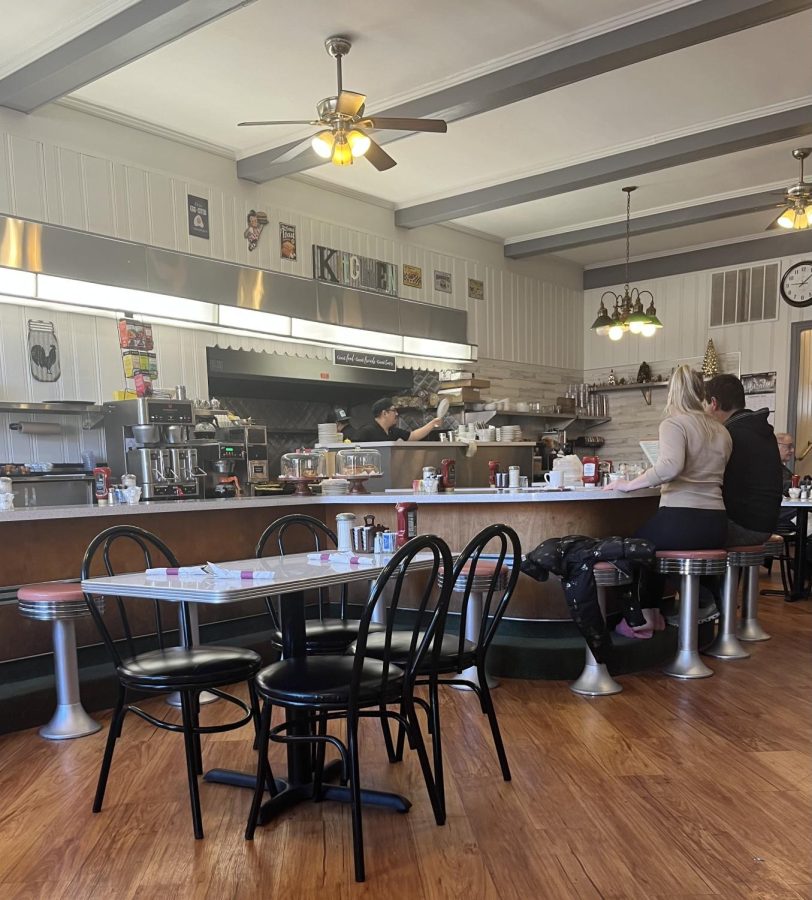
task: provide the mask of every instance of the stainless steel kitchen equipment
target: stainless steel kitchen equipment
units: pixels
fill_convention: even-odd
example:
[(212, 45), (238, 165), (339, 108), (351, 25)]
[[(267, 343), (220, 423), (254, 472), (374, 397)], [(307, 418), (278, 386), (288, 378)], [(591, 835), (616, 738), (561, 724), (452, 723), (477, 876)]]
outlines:
[(37, 506), (93, 505), (93, 476), (83, 472), (81, 464), (77, 466), (77, 472), (65, 472), (66, 466), (59, 468), (57, 463), (53, 470), (38, 474), (10, 475), (15, 508)]
[(203, 495), (204, 472), (198, 467), (197, 448), (189, 445), (190, 430), (195, 420), (191, 401), (161, 400), (150, 398), (140, 398), (135, 400), (117, 401), (106, 404), (104, 425), (108, 462), (116, 481), (124, 473), (134, 474), (144, 500), (196, 498)]

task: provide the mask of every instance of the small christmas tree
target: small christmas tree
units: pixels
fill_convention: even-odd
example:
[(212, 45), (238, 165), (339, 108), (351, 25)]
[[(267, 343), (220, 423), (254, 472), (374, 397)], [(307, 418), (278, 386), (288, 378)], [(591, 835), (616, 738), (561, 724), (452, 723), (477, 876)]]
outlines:
[(718, 356), (712, 339), (709, 339), (702, 364), (701, 369), (703, 374), (706, 379), (710, 379), (719, 374), (720, 370)]

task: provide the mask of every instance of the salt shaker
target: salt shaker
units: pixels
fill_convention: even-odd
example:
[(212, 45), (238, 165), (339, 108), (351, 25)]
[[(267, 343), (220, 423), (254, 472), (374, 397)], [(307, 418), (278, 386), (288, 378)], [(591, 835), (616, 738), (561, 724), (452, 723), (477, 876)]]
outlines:
[(351, 532), (357, 516), (353, 513), (346, 512), (337, 514), (336, 518), (337, 530), (337, 549), (340, 551), (352, 551), (352, 545)]

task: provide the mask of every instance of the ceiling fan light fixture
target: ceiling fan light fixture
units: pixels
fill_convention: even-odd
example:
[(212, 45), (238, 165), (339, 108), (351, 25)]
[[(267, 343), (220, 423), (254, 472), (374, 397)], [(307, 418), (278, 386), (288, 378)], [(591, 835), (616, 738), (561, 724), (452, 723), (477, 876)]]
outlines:
[(347, 134), (347, 138), (351, 151), (353, 157), (360, 157), (365, 155), (370, 146), (371, 141), (369, 137), (361, 131), (357, 129), (353, 129)]
[(318, 133), (312, 138), (311, 145), (313, 150), (323, 159), (331, 159), (334, 149), (334, 134), (329, 130), (325, 130)]
[(351, 147), (346, 136), (342, 133), (338, 133), (335, 138), (332, 159), (333, 164), (340, 166), (352, 165), (353, 161), (353, 155)]
[(609, 315), (607, 310), (602, 300), (601, 300), (597, 316), (591, 327), (599, 336), (607, 336), (609, 328), (612, 324), (612, 320)]

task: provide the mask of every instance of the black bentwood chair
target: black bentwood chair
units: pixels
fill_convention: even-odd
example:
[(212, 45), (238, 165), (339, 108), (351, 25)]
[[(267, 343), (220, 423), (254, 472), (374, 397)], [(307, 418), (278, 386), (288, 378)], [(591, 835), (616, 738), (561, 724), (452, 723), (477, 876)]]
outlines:
[[(166, 632), (159, 601), (135, 600), (143, 609), (152, 604), (158, 650), (137, 652), (125, 601), (122, 597), (114, 597), (123, 641), (114, 639), (90, 594), (85, 593), (85, 600), (114, 663), (119, 681), (118, 697), (110, 725), (93, 807), (94, 814), (101, 811), (113, 754), (126, 714), (132, 712), (159, 728), (182, 733), (184, 737), (189, 787), (195, 838), (203, 839), (203, 832), (197, 778), (202, 773), (201, 734), (229, 731), (243, 726), (253, 719), (256, 728), (258, 721), (258, 706), (253, 680), (262, 663), (260, 655), (248, 649), (213, 645), (190, 647), (191, 625), (188, 604), (179, 602), (182, 645), (167, 647)], [(95, 558), (100, 554), (104, 570), (110, 576), (117, 574), (112, 559), (114, 544), (117, 557), (123, 557), (126, 564), (125, 571), (138, 571), (132, 564), (134, 558), (146, 568), (159, 566), (178, 567), (178, 561), (165, 543), (145, 529), (132, 526), (114, 526), (103, 531), (92, 540), (83, 558), (81, 576), (83, 580), (99, 574), (93, 571)], [(157, 693), (180, 692), (183, 724), (177, 725), (158, 719), (126, 701), (129, 691)], [(203, 726), (199, 725), (199, 695), (204, 689), (238, 706), (245, 715), (239, 720), (225, 725)], [(248, 683), (251, 706), (217, 688), (222, 686), (244, 681)]]
[[(425, 657), (418, 665), (415, 685), (428, 687), (428, 703), (418, 696), (411, 699), (426, 711), (433, 740), (434, 778), (444, 811), (445, 805), (438, 687), (442, 684), (469, 688), (477, 694), (482, 712), (488, 719), (503, 778), (509, 782), (511, 775), (492, 699), (485, 668), (487, 653), (508, 606), (520, 574), (521, 546), (517, 533), (507, 525), (495, 524), (485, 528), (471, 540), (458, 557), (448, 583), (454, 593), (460, 594), (459, 634), (443, 633), (434, 654)], [(382, 724), (390, 762), (400, 761), (403, 755), (404, 733), (399, 729), (397, 748), (393, 747), (386, 720)], [(398, 632), (392, 642), (391, 659), (397, 666), (408, 643), (408, 633)], [(367, 656), (377, 656), (380, 648), (379, 635), (372, 635), (367, 644)], [(477, 596), (478, 603), (472, 603), (472, 595)], [(441, 575), (438, 584), (446, 585)], [(488, 558), (480, 558), (487, 550)]]
[[(306, 653), (311, 654), (342, 654), (358, 636), (359, 621), (347, 618), (347, 585), (342, 585), (339, 602), (339, 618), (330, 617), (330, 597), (328, 588), (320, 589), (318, 595), (318, 618), (306, 621)], [(263, 531), (256, 546), (255, 558), (264, 557), (267, 545), (273, 540), (281, 556), (290, 551), (290, 538), (303, 537), (308, 551), (335, 550), (337, 542), (335, 533), (321, 521), (309, 515), (292, 514), (278, 519)], [(278, 598), (268, 596), (266, 603), (274, 628), (272, 643), (277, 649), (282, 650), (282, 635), (280, 619), (277, 607)], [(372, 625), (370, 631), (380, 630), (378, 626)]]
[[(435, 535), (422, 535), (411, 540), (395, 553), (373, 585), (360, 620), (354, 655), (312, 655), (282, 660), (262, 670), (256, 677), (257, 692), (264, 700), (260, 725), (257, 784), (245, 834), (246, 840), (253, 840), (265, 785), (273, 784), (267, 753), (269, 739), (280, 742), (307, 741), (318, 745), (313, 799), (321, 800), (325, 744), (330, 743), (338, 749), (342, 764), (342, 780), (349, 781), (356, 881), (365, 881), (359, 772), (358, 727), (361, 717), (395, 718), (408, 735), (410, 744), (417, 752), (437, 824), (444, 824), (445, 819), (413, 703), (413, 684), (417, 671), (437, 646), (433, 637), (442, 632), (451, 591), (452, 556), (446, 543)], [(419, 572), (428, 576), (417, 605), (408, 611), (415, 621), (411, 631), (393, 631), (393, 624), (411, 562), (420, 554), (428, 555), (431, 565)], [(306, 735), (286, 734), (287, 723), (270, 728), (273, 704), (289, 709), (315, 713), (316, 732)], [(369, 634), (373, 610), (392, 582), (388, 622), (383, 633)], [(327, 732), (327, 721), (346, 718), (347, 744)], [(374, 659), (367, 656), (366, 648), (373, 636), (379, 646)], [(405, 647), (394, 664), (393, 646)], [(399, 706), (399, 713), (386, 709), (391, 705)]]

